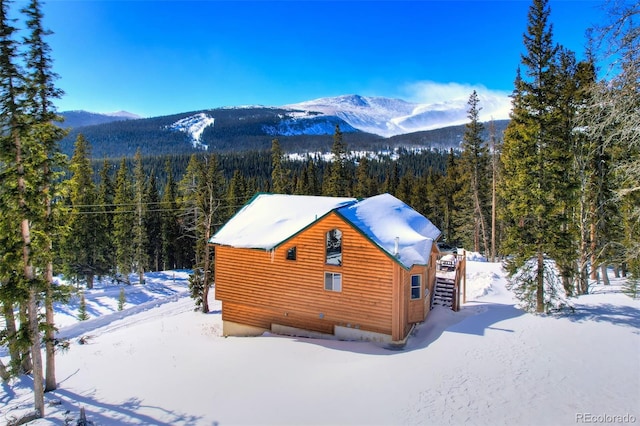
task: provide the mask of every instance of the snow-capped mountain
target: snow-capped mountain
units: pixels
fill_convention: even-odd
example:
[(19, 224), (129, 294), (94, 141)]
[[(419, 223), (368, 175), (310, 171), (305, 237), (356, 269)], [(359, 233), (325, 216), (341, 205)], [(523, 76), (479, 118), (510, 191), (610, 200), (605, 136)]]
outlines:
[(359, 130), (334, 115), (323, 115), (316, 112), (302, 111), (291, 111), (278, 114), (281, 120), (277, 125), (264, 125), (263, 130), (268, 134), (272, 136), (320, 135), (329, 135), (335, 132), (336, 125), (340, 125), (341, 131), (349, 133), (358, 131)]
[(130, 112), (121, 110), (116, 112), (107, 113), (101, 114), (106, 116), (115, 117), (129, 119), (138, 119), (142, 118), (141, 116)]
[[(61, 126), (73, 129), (61, 142), (61, 150), (71, 156), (78, 133), (82, 133), (92, 144), (92, 152), (97, 158), (133, 155), (139, 148), (143, 155), (177, 154), (205, 150), (215, 152), (269, 149), (273, 138), (279, 137), (285, 150), (292, 152), (307, 152), (326, 151), (337, 124), (348, 137), (351, 150), (374, 150), (399, 147), (429, 147), (439, 149), (458, 148), (467, 122), (468, 99), (457, 99), (436, 103), (414, 103), (399, 99), (353, 95), (317, 99), (284, 106), (241, 106), (210, 109), (132, 120), (135, 116), (122, 112), (111, 115), (76, 112), (62, 113), (68, 118)], [(502, 129), (510, 110), (509, 97), (490, 96), (479, 93), (481, 121), (502, 121)], [(100, 120), (88, 126), (87, 119)]]
[[(317, 120), (320, 115), (333, 116), (340, 118), (358, 130), (386, 137), (464, 124), (467, 122), (468, 99), (455, 99), (445, 102), (425, 104), (408, 102), (400, 99), (354, 95), (335, 96), (282, 106), (286, 108), (306, 112), (306, 115), (299, 113), (297, 119), (313, 118)], [(511, 106), (510, 98), (478, 94), (481, 106), (480, 121), (508, 119)]]
[(137, 119), (143, 118), (141, 116), (125, 111), (121, 111), (109, 113), (97, 113), (81, 110), (75, 110), (73, 111), (64, 111), (59, 113), (64, 119), (64, 120), (60, 127), (69, 128), (73, 128), (96, 125), (118, 121)]
[[(467, 99), (456, 99), (446, 102), (426, 104), (412, 103), (399, 99), (353, 95), (346, 95), (335, 97), (328, 97), (279, 107), (247, 106), (226, 107), (199, 113), (183, 118), (168, 126), (169, 129), (187, 133), (194, 148), (206, 149), (207, 145), (202, 139), (203, 130), (214, 123), (216, 112), (225, 111), (251, 111), (250, 116), (255, 117), (255, 110), (271, 110), (278, 120), (266, 123), (261, 126), (263, 133), (270, 136), (328, 135), (334, 133), (336, 125), (340, 125), (342, 132), (349, 133), (360, 131), (384, 137), (388, 137), (464, 124), (468, 121), (467, 112), (468, 108)], [(479, 95), (482, 108), (481, 121), (507, 119), (510, 108), (510, 99)], [(242, 125), (243, 119), (238, 119), (238, 126)]]

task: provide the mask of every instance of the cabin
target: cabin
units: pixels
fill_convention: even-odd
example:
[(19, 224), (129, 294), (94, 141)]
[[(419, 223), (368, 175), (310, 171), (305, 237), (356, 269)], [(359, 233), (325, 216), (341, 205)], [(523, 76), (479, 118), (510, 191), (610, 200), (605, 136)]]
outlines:
[(430, 310), (436, 276), (437, 240), (442, 232), (426, 218), (389, 193), (363, 199), (259, 193), (255, 196), (209, 240), (215, 250), (215, 298), (222, 302), (223, 332), (225, 336), (245, 336), (260, 335), (267, 331), (282, 334), (313, 337), (330, 335), (347, 340), (365, 340), (389, 343), (400, 342), (407, 338), (414, 324), (424, 321)]

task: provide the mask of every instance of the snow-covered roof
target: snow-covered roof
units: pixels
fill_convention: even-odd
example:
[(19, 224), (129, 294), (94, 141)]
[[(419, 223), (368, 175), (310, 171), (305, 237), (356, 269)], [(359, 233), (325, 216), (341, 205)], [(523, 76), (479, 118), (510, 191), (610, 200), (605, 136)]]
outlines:
[(442, 232), (425, 217), (397, 198), (389, 194), (381, 194), (338, 209), (338, 213), (341, 215), (387, 253), (393, 256), (407, 269), (414, 265), (425, 265), (429, 263), (432, 246)]
[(231, 219), (210, 239), (209, 243), (231, 246), (241, 248), (255, 248), (269, 250), (274, 248), (282, 242), (306, 227), (329, 212), (344, 205), (357, 202), (356, 198), (346, 198), (277, 194), (258, 194)]
[(270, 250), (304, 229), (333, 210), (408, 270), (413, 265), (425, 265), (429, 263), (432, 244), (440, 235), (440, 230), (427, 219), (400, 200), (389, 194), (382, 194), (359, 201), (353, 198), (345, 198), (275, 194), (259, 194), (246, 205), (210, 239), (209, 243), (242, 248), (252, 248)]

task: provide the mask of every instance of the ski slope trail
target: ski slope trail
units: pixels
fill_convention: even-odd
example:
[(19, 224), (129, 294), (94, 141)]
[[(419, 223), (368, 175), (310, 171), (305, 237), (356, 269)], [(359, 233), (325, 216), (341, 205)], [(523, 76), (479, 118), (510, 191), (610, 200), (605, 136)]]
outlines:
[(61, 328), (55, 336), (59, 339), (72, 339), (84, 336), (90, 335), (94, 336), (112, 332), (128, 327), (145, 322), (154, 321), (161, 317), (168, 317), (193, 310), (194, 304), (193, 300), (188, 297), (189, 293), (185, 291), (163, 299), (153, 300), (116, 312), (94, 318)]

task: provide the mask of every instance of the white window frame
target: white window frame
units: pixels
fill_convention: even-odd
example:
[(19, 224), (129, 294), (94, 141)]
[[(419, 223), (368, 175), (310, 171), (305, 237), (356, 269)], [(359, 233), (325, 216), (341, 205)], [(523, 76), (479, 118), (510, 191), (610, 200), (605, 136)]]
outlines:
[[(413, 274), (412, 276), (411, 274), (410, 291), (410, 296), (411, 300), (420, 300), (422, 297), (422, 274)], [(414, 297), (414, 289), (418, 288), (418, 297)], [(418, 282), (417, 287), (414, 283), (414, 277), (418, 277)]]
[(342, 273), (324, 271), (324, 289), (328, 291), (341, 292), (342, 290)]
[[(333, 266), (342, 266), (343, 260), (343, 235), (342, 231), (338, 228), (333, 228), (325, 233), (325, 264)], [(329, 258), (329, 252), (330, 236), (335, 235), (337, 239), (339, 250), (335, 256), (335, 258)]]

